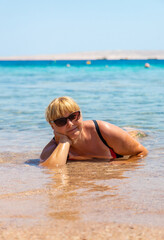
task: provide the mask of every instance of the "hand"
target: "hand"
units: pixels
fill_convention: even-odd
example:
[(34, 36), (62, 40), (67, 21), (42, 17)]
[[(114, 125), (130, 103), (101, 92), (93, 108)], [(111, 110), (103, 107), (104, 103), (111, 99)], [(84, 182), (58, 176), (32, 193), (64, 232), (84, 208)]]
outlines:
[(66, 135), (65, 135), (58, 133), (54, 131), (55, 139), (57, 143), (64, 143), (69, 142), (71, 146), (72, 142)]

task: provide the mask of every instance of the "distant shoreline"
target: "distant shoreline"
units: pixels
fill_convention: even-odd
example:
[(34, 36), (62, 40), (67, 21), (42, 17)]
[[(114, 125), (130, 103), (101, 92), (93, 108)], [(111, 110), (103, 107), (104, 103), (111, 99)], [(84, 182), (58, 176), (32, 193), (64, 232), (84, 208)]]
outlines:
[(55, 61), (56, 60), (118, 60), (122, 59), (129, 60), (146, 60), (155, 59), (164, 60), (164, 50), (154, 50), (150, 51), (138, 50), (115, 50), (111, 51), (105, 51), (85, 52), (68, 53), (62, 54), (47, 55), (29, 56), (18, 56), (4, 57), (0, 57), (0, 61), (23, 61), (30, 60), (34, 61), (45, 60), (51, 60)]

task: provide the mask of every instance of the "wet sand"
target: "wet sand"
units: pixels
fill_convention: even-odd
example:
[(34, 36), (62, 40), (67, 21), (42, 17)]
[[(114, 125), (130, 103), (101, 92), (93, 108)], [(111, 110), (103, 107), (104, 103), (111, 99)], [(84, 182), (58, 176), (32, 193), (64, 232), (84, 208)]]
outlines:
[[(111, 162), (101, 161), (83, 161), (69, 162), (65, 166), (51, 170), (45, 169), (38, 166), (38, 153), (31, 152), (25, 153), (15, 153), (5, 152), (0, 154), (0, 173), (1, 177), (0, 200), (1, 211), (0, 222), (0, 239), (87, 239), (118, 239), (122, 240), (129, 239), (164, 239), (164, 204), (163, 202), (164, 190), (163, 174), (161, 168), (154, 166), (155, 152), (149, 154), (147, 158), (133, 162), (129, 161), (115, 161)], [(162, 160), (159, 159), (159, 166), (163, 165)]]
[(163, 240), (164, 238), (164, 231), (160, 228), (151, 228), (140, 226), (111, 223), (105, 224), (107, 223), (99, 223), (91, 222), (88, 224), (81, 222), (76, 222), (68, 224), (69, 223), (65, 221), (60, 221), (60, 225), (56, 223), (46, 224), (49, 226), (40, 226), (21, 228), (14, 228), (8, 227), (10, 228), (5, 229), (0, 228), (0, 239), (10, 239), (14, 240), (18, 239), (43, 240), (55, 240), (53, 239), (61, 240), (65, 239), (66, 240), (91, 240), (95, 239), (110, 240), (108, 239), (117, 240)]

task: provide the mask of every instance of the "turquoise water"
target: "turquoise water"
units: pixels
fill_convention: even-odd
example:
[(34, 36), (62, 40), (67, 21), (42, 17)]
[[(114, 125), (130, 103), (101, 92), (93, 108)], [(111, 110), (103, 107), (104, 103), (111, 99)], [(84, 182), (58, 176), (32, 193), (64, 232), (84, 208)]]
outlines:
[[(48, 226), (62, 226), (61, 220), (65, 221), (65, 225), (72, 229), (77, 225), (81, 226), (85, 223), (92, 228), (95, 222), (101, 224), (113, 222), (159, 226), (163, 226), (164, 218), (163, 210), (164, 206), (164, 180), (163, 175), (164, 163), (163, 159), (164, 153), (164, 60), (150, 60), (150, 69), (143, 67), (146, 61), (105, 61), (92, 61), (92, 65), (86, 65), (85, 61), (7, 62), (0, 62), (0, 157), (0, 172), (1, 180), (0, 195), (1, 215), (0, 220), (6, 230), (8, 225), (15, 224), (20, 227), (29, 225)], [(38, 162), (39, 154), (44, 146), (53, 136), (51, 128), (45, 120), (44, 115), (45, 108), (53, 98), (65, 95), (72, 96), (78, 103), (82, 110), (84, 120), (91, 119), (98, 119), (107, 121), (126, 129), (138, 129), (143, 131), (148, 135), (140, 140), (149, 151), (149, 155), (145, 158), (137, 161), (89, 162), (69, 162), (64, 166), (51, 171), (35, 166)], [(65, 66), (70, 63), (70, 67)]]
[[(0, 107), (1, 111), (0, 126), (1, 137), (0, 142), (0, 151), (10, 151), (23, 152), (31, 150), (40, 151), (43, 147), (52, 137), (52, 131), (44, 117), (44, 112), (46, 107), (53, 98), (65, 95), (70, 96), (75, 99), (80, 106), (82, 110), (84, 120), (91, 119), (101, 119), (112, 123), (124, 128), (128, 127), (145, 131), (149, 136), (145, 143), (148, 148), (152, 147), (161, 148), (164, 144), (164, 109), (163, 105), (164, 101), (164, 60), (151, 60), (147, 61), (141, 60), (122, 60), (114, 61), (101, 60), (93, 61), (91, 65), (86, 65), (86, 61), (28, 61), (0, 62), (0, 87), (1, 91), (0, 98)], [(144, 66), (145, 62), (149, 62), (151, 66), (148, 70)], [(70, 67), (65, 66), (70, 63)]]

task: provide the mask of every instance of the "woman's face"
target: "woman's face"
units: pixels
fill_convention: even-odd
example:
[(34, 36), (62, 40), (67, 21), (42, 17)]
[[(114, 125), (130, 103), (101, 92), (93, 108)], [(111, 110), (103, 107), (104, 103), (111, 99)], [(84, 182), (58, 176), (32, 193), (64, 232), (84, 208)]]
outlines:
[[(67, 123), (63, 126), (62, 127), (58, 127), (55, 123), (51, 123), (51, 127), (53, 128), (54, 132), (62, 134), (67, 136), (71, 139), (76, 139), (80, 135), (82, 128), (82, 116), (80, 111), (80, 118), (78, 120), (74, 119), (74, 120), (67, 119)], [(69, 112), (67, 113), (62, 117), (66, 117), (65, 118), (69, 116), (71, 115), (69, 114), (73, 114)]]

